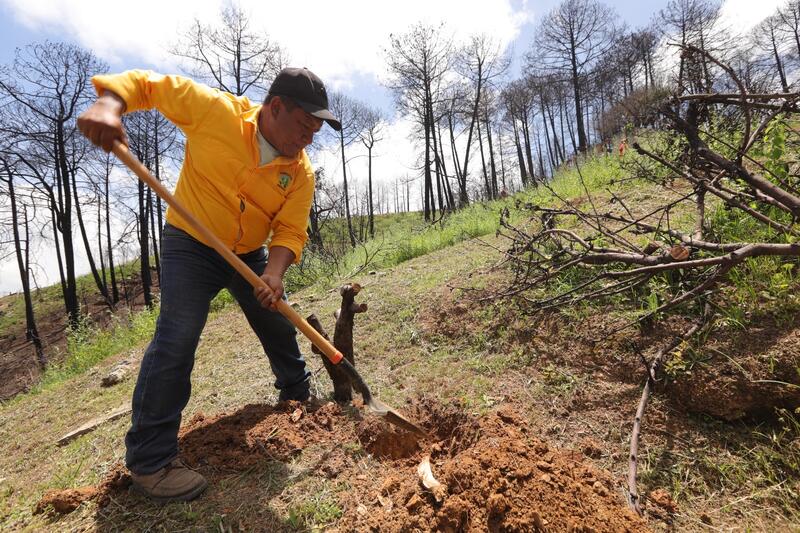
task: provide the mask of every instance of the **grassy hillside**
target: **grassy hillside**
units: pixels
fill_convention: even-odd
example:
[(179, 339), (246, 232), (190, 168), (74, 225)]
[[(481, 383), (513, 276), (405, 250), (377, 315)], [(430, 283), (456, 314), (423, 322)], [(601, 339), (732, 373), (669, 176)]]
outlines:
[[(301, 314), (317, 313), (329, 333), (333, 331), (333, 311), (341, 304), (335, 287), (352, 280), (365, 287), (357, 300), (369, 303), (369, 311), (356, 317), (356, 361), (360, 372), (382, 400), (418, 416), (432, 431), (451, 422), (444, 416), (430, 418), (430, 410), (452, 402), (464, 420), (498, 412), (517, 428), (521, 444), (546, 441), (552, 449), (535, 460), (541, 462), (560, 449), (573, 454), (580, 465), (597, 469), (588, 486), (607, 475), (614, 487), (598, 489), (625, 507), (618, 488), (625, 484), (630, 430), (645, 374), (632, 342), (644, 347), (657, 342), (681, 326), (678, 316), (650, 331), (616, 330), (637, 311), (626, 302), (590, 302), (582, 307), (528, 315), (524, 300), (492, 298), (512, 280), (503, 264), (507, 241), (495, 235), (501, 208), (510, 208), (514, 224), (525, 225), (527, 214), (516, 203), (556, 204), (553, 193), (539, 188), (499, 202), (473, 206), (435, 226), (426, 226), (412, 216), (380, 218), (384, 237), (344, 258), (337, 273), (317, 257), (289, 277), (297, 290), (291, 296)], [(112, 388), (101, 388), (98, 381), (117, 361), (139, 361), (152, 327), (152, 316), (143, 316), (137, 326), (102, 338), (96, 333), (76, 335), (67, 362), (35, 391), (0, 405), (0, 522), (2, 530), (120, 530), (311, 531), (350, 527), (397, 505), (410, 510), (411, 500), (399, 500), (391, 481), (414, 477), (415, 461), (378, 454), (357, 410), (349, 408), (327, 419), (334, 429), (318, 441), (310, 428), (299, 445), (281, 424), (263, 428), (273, 414), (254, 415), (253, 407), (276, 402), (272, 378), (258, 343), (240, 312), (221, 297), (202, 337), (193, 376), (193, 396), (184, 414), (189, 431), (181, 443), (213, 485), (198, 502), (157, 506), (124, 491), (113, 492), (102, 507), (90, 501), (64, 517), (32, 513), (47, 489), (67, 489), (100, 483), (123, 457), (127, 419), (112, 421), (60, 448), (53, 443), (58, 437), (93, 417), (129, 403), (135, 375)], [(753, 326), (746, 320), (720, 328), (709, 340), (709, 347), (724, 355), (685, 349), (673, 364), (674, 383), (661, 385), (647, 410), (641, 445), (639, 488), (645, 496), (647, 526), (655, 530), (793, 530), (799, 525), (800, 425), (797, 414), (782, 410), (777, 418), (728, 422), (688, 411), (678, 398), (701, 390), (707, 399), (762, 378), (757, 369), (797, 362), (800, 324), (794, 316)], [(575, 202), (591, 190), (600, 206), (610, 199), (605, 187), (627, 175), (614, 156), (585, 163), (581, 179), (575, 168), (563, 171), (552, 185), (556, 195)], [(320, 360), (304, 339), (300, 345), (313, 370), (313, 393), (324, 400), (332, 387)], [(236, 431), (257, 443), (236, 462), (225, 450), (239, 445), (212, 439), (235, 421)], [(614, 190), (643, 211), (659, 193), (631, 180)], [(717, 383), (712, 356), (733, 359), (745, 372), (725, 375), (725, 386), (703, 389), (703, 384)], [(530, 478), (543, 490), (566, 495), (555, 471)], [(442, 511), (424, 496), (417, 513)], [(286, 442), (295, 442), (290, 454), (277, 453)], [(434, 460), (434, 472), (441, 476), (443, 465)], [(365, 253), (374, 261), (361, 269)], [(449, 439), (431, 445), (447, 448)], [(763, 276), (763, 270), (742, 275)], [(796, 289), (795, 278), (784, 281)]]

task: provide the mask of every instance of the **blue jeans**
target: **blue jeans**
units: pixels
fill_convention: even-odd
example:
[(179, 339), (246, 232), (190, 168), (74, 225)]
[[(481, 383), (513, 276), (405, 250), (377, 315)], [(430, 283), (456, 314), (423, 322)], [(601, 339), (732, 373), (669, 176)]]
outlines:
[[(196, 240), (185, 232), (167, 224), (162, 232), (160, 293), (161, 307), (154, 336), (144, 355), (132, 400), (132, 424), (126, 436), (126, 463), (129, 470), (140, 475), (150, 474), (169, 464), (178, 454), (177, 436), (181, 420), (181, 414), (189, 399), (191, 390), (190, 378), (194, 363), (195, 351), (209, 311), (210, 302), (221, 289), (226, 288), (234, 296), (264, 348), (276, 379), (275, 385), (280, 391), (279, 399), (307, 399), (309, 394), (309, 373), (296, 341), (296, 329), (281, 313), (263, 308), (255, 298), (252, 287), (215, 251)], [(264, 247), (239, 256), (257, 275), (263, 273), (267, 258)]]

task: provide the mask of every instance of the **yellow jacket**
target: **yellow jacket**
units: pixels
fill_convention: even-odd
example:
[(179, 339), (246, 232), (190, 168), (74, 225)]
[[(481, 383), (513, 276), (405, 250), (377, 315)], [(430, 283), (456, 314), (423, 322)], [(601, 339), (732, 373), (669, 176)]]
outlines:
[[(270, 246), (283, 246), (293, 251), (298, 262), (307, 237), (308, 216), (314, 192), (314, 172), (304, 150), (295, 159), (281, 156), (260, 167), (257, 136), (257, 117), (262, 105), (251, 103), (247, 97), (240, 97), (208, 87), (181, 76), (161, 75), (151, 71), (131, 70), (121, 74), (93, 76), (92, 81), (99, 95), (106, 88), (123, 98), (128, 106), (126, 112), (155, 108), (182, 130), (186, 136), (185, 156), (175, 193), (177, 199), (233, 251), (238, 254), (249, 252), (263, 245), (272, 231)], [(204, 241), (174, 210), (167, 209), (167, 222)]]

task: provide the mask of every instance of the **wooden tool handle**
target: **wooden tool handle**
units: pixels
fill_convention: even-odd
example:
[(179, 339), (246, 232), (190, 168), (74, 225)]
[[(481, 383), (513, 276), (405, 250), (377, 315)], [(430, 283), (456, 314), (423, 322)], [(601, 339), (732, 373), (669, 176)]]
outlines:
[[(269, 289), (268, 285), (239, 258), (233, 251), (229, 250), (219, 238), (210, 231), (189, 212), (149, 171), (120, 141), (114, 141), (113, 153), (132, 171), (172, 208), (202, 236), (204, 242), (210, 245), (241, 275), (254, 287), (260, 287)], [(324, 353), (333, 364), (339, 364), (344, 356), (326, 339), (317, 331), (284, 300), (280, 299), (275, 305), (280, 313), (284, 316), (316, 346)]]

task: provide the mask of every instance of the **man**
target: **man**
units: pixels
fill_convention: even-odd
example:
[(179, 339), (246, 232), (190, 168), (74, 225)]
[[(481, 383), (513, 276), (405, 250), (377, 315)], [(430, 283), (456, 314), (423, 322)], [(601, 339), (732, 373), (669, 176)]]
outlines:
[[(155, 108), (184, 131), (186, 140), (185, 157), (174, 196), (264, 280), (269, 288), (256, 291), (173, 210), (168, 210), (161, 245), (161, 309), (154, 337), (145, 352), (133, 396), (132, 424), (126, 436), (126, 462), (136, 490), (158, 501), (193, 500), (208, 486), (203, 476), (186, 467), (178, 458), (177, 436), (182, 412), (189, 399), (195, 351), (213, 298), (224, 287), (232, 293), (262, 344), (275, 376), (280, 400), (306, 400), (309, 396), (309, 374), (297, 344), (294, 327), (273, 306), (284, 294), (283, 276), (290, 264), (299, 260), (306, 238), (307, 221), (314, 191), (314, 172), (304, 150), (325, 122), (338, 131), (342, 126), (329, 110), (323, 81), (307, 69), (286, 68), (278, 74), (261, 106), (179, 76), (165, 76), (148, 71), (134, 70), (117, 75), (98, 75), (92, 79), (99, 97), (78, 119), (78, 127), (93, 143), (110, 152), (115, 140), (127, 140), (121, 121), (122, 113)], [(271, 232), (268, 255), (263, 247)]]

